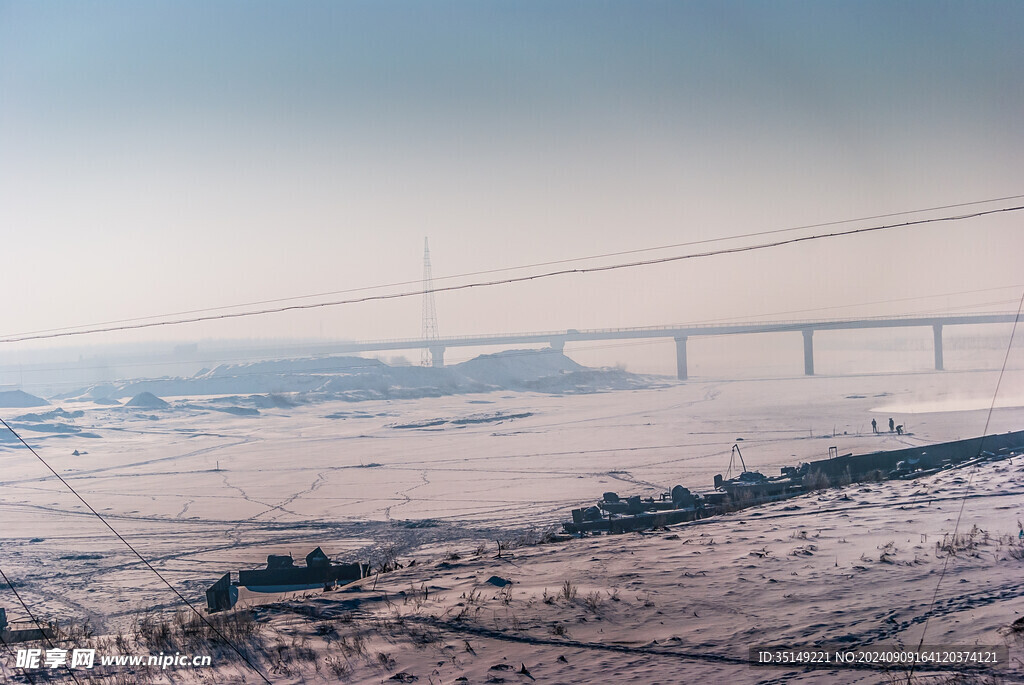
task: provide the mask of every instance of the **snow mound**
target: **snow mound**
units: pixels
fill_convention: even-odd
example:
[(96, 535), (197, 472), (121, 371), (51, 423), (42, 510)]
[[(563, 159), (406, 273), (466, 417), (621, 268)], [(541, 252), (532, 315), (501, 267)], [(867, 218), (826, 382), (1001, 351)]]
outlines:
[(17, 426), (21, 429), (45, 433), (80, 433), (81, 429), (75, 426), (64, 423), (52, 422), (54, 423), (41, 423), (25, 424)]
[(256, 416), (260, 415), (259, 409), (235, 406), (228, 406), (226, 407), (209, 407), (214, 411), (226, 413), (241, 416)]
[(549, 376), (524, 383), (522, 389), (549, 394), (579, 394), (648, 388), (668, 387), (669, 383), (662, 378), (632, 373), (616, 369), (596, 369), (584, 368), (583, 370), (570, 372), (554, 376)]
[(134, 397), (123, 406), (129, 407), (146, 408), (165, 408), (169, 406), (167, 402), (149, 392), (142, 392)]
[(0, 392), (0, 407), (5, 408), (17, 408), (46, 406), (50, 404), (47, 401), (19, 390), (5, 391)]
[(95, 401), (97, 402), (111, 398), (117, 389), (113, 384), (102, 383), (51, 396), (51, 400), (90, 401)]
[(317, 374), (350, 373), (357, 370), (379, 369), (387, 366), (379, 360), (348, 356), (336, 356), (334, 357), (314, 357), (302, 359), (290, 359), (254, 362), (239, 364), (222, 364), (201, 376), (197, 373), (196, 378), (229, 378), (241, 376), (253, 376), (269, 374)]
[(129, 382), (117, 388), (112, 396), (125, 397), (142, 393), (160, 396), (221, 396), (210, 401), (214, 404), (261, 409), (285, 409), (310, 402), (333, 400), (353, 401), (434, 397), (505, 390), (556, 393), (602, 392), (617, 389), (643, 387), (660, 384), (655, 379), (610, 369), (595, 369), (580, 365), (557, 350), (508, 350), (483, 356), (449, 367), (391, 366), (375, 359), (345, 356), (289, 359), (220, 365), (210, 371), (190, 377), (142, 379)]
[(499, 423), (533, 416), (534, 412), (521, 412), (517, 413), (499, 412), (487, 414), (475, 414), (458, 418), (437, 418), (408, 423), (392, 424), (391, 427), (399, 429), (413, 429), (438, 427), (448, 424), (461, 427), (474, 424)]
[(95, 401), (111, 399), (115, 397), (116, 387), (110, 384), (100, 384), (91, 387), (86, 391), (85, 396), (87, 398)]
[(62, 408), (58, 408), (44, 413), (29, 413), (16, 417), (16, 421), (28, 421), (41, 422), (53, 419), (72, 419), (84, 417), (84, 412), (79, 410), (68, 412)]
[(250, 399), (256, 408), (270, 408), (289, 409), (298, 406), (297, 402), (287, 396), (275, 394), (269, 394), (265, 395), (254, 395)]
[(539, 350), (512, 350), (491, 354), (483, 355), (459, 364), (454, 367), (463, 376), (482, 383), (503, 388), (518, 388), (540, 379), (572, 372), (582, 371), (587, 368), (575, 362), (556, 350), (543, 349)]

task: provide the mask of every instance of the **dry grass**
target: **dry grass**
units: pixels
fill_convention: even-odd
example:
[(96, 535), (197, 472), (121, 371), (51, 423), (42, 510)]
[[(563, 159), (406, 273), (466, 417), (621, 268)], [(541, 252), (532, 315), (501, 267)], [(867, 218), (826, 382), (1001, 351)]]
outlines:
[(349, 663), (337, 657), (329, 656), (324, 659), (329, 671), (338, 680), (346, 680), (352, 675), (352, 669)]
[(402, 567), (398, 560), (398, 549), (396, 545), (391, 544), (380, 547), (371, 558), (371, 567), (375, 572), (382, 573), (386, 573)]
[(862, 480), (872, 482), (881, 482), (887, 479), (887, 474), (883, 471), (879, 469), (875, 469), (867, 473)]
[(1005, 547), (1009, 558), (1019, 561), (1024, 560), (1024, 539), (1015, 534), (1012, 535), (1001, 535), (998, 539), (998, 549), (1000, 550)]
[[(215, 666), (249, 669), (235, 650), (265, 671), (278, 667), (280, 673), (293, 673), (298, 664), (309, 663), (317, 674), (322, 668), (319, 655), (304, 639), (284, 644), (281, 650), (270, 649), (266, 639), (265, 624), (258, 622), (250, 611), (225, 612), (201, 616), (191, 612), (179, 611), (172, 614), (149, 612), (134, 616), (128, 630), (105, 636), (97, 636), (92, 626), (86, 621), (56, 627), (56, 642), (64, 649), (95, 649), (97, 656), (95, 666), (89, 672), (75, 670), (78, 682), (114, 685), (152, 682), (155, 677), (163, 682), (159, 667), (147, 665), (137, 666), (101, 666), (98, 655), (159, 654), (184, 654), (210, 656)], [(48, 682), (73, 682), (70, 670), (42, 671), (36, 676)], [(48, 643), (31, 643), (43, 650), (50, 648)], [(272, 658), (272, 651), (280, 654)]]
[(181, 611), (169, 616), (160, 614), (145, 614), (135, 619), (129, 636), (118, 636), (121, 644), (126, 646), (129, 642), (154, 652), (170, 652), (177, 651), (198, 653), (200, 649), (209, 649), (217, 653), (233, 652), (229, 645), (234, 645), (242, 651), (258, 644), (263, 625), (255, 620), (252, 613), (247, 611), (226, 612), (203, 617)]
[(840, 475), (837, 485), (840, 487), (844, 487), (848, 486), (853, 482), (853, 478), (850, 471), (849, 467), (847, 467), (846, 471)]
[(880, 551), (880, 553), (878, 561), (882, 563), (893, 564), (895, 561), (895, 555), (899, 552), (895, 545), (894, 541), (890, 541), (883, 546), (877, 547)]
[(831, 487), (832, 483), (828, 476), (820, 471), (812, 471), (804, 476), (802, 480), (802, 486), (809, 491), (814, 491), (827, 489)]
[(749, 491), (741, 490), (733, 497), (727, 497), (722, 506), (724, 510), (729, 512), (736, 511), (748, 508), (755, 504), (755, 497)]
[(554, 543), (566, 538), (559, 536), (555, 528), (548, 528), (540, 531), (532, 529), (502, 538), (496, 541), (498, 546), (499, 554), (502, 552), (519, 548), (536, 546)]
[(978, 547), (988, 544), (990, 537), (988, 533), (975, 525), (969, 533), (957, 534), (944, 534), (942, 542), (936, 542), (936, 557), (941, 558), (945, 556), (960, 556), (965, 555), (978, 557)]
[(598, 614), (603, 606), (604, 599), (599, 592), (595, 591), (587, 594), (583, 599), (583, 603), (586, 608), (593, 613)]

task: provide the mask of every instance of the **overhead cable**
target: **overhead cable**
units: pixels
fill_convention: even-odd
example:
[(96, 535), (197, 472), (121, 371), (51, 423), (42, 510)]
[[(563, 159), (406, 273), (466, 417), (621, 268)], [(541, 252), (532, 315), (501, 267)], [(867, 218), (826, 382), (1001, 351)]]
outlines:
[(248, 317), (287, 312), (406, 298), (432, 293), (457, 291), (526, 282), (560, 276), (602, 272), (634, 268), (727, 254), (736, 254), (831, 238), (871, 233), (927, 224), (960, 221), (992, 215), (1024, 210), (1024, 205), (964, 214), (931, 218), (792, 238), (764, 243), (615, 264), (559, 270), (517, 277), (385, 294), (373, 295), (336, 301), (301, 304), (251, 311), (226, 313), (164, 321), (149, 322), (31, 335), (25, 335), (0, 338), (0, 343), (8, 343), (58, 338), (108, 332), (124, 331)]

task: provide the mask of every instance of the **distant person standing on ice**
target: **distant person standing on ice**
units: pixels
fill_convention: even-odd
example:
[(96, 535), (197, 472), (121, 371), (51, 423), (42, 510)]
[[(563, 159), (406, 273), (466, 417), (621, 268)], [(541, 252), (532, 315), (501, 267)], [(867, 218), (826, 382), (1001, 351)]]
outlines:
[(898, 435), (902, 435), (904, 431), (903, 430), (903, 425), (901, 424), (897, 426), (896, 427), (896, 432)]
[(893, 418), (889, 417), (889, 432), (894, 432), (895, 428), (895, 424)]
[(878, 433), (877, 424), (876, 420), (872, 417), (871, 424), (874, 435)]

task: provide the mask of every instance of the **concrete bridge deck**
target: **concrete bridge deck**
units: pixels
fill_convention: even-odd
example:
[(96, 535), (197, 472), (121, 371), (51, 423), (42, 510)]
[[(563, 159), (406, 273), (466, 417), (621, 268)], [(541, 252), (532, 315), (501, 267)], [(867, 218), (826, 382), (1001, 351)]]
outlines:
[(800, 332), (803, 341), (805, 375), (814, 375), (813, 337), (814, 331), (910, 327), (930, 327), (933, 331), (935, 369), (943, 370), (942, 331), (948, 326), (1013, 323), (1017, 316), (1012, 313), (949, 315), (914, 317), (887, 317), (759, 322), (714, 323), (660, 326), (552, 331), (511, 334), (491, 334), (443, 337), (435, 339), (414, 338), (338, 343), (323, 347), (323, 351), (341, 353), (421, 349), (430, 350), (432, 366), (443, 366), (444, 351), (450, 347), (473, 347), (547, 343), (552, 349), (563, 350), (566, 343), (588, 341), (672, 338), (676, 343), (678, 379), (687, 379), (687, 338), (695, 336), (730, 335), (788, 332)]

